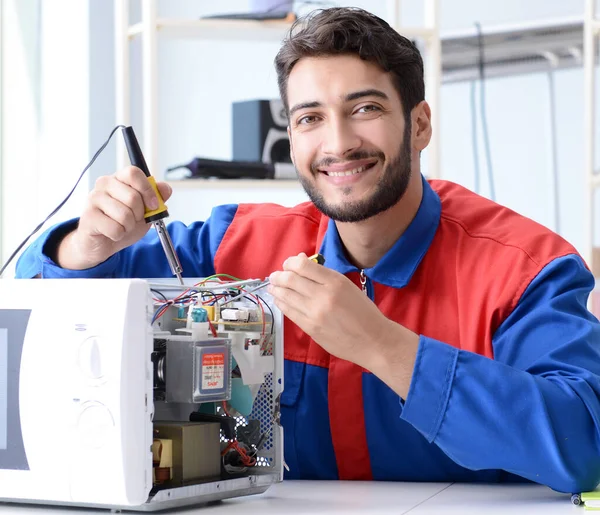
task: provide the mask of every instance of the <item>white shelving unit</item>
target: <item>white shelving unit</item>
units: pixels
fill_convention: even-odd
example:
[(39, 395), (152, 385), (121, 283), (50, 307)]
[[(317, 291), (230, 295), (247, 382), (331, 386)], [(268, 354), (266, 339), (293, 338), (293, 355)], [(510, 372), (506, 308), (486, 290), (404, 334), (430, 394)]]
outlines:
[[(484, 50), (485, 79), (545, 72), (581, 67), (583, 63), (583, 16), (519, 22), (482, 28), (482, 43)], [(442, 80), (443, 84), (464, 81), (479, 80), (479, 36), (475, 28), (445, 33), (441, 36), (442, 60)]]
[[(598, 38), (600, 34), (600, 21), (596, 15), (597, 0), (586, 0), (584, 18), (584, 98), (584, 131), (585, 145), (584, 150), (585, 154), (584, 158), (586, 181), (586, 188), (584, 202), (585, 213), (584, 218), (586, 241), (583, 251), (584, 257), (594, 271), (598, 282), (600, 278), (600, 247), (595, 247), (594, 243), (595, 225), (595, 198), (596, 190), (600, 188), (600, 171), (596, 168), (595, 159), (596, 121), (595, 113), (596, 105), (595, 91), (596, 87), (596, 67)], [(600, 310), (599, 306), (595, 309)]]
[[(130, 41), (137, 37), (142, 37), (142, 87), (143, 123), (143, 151), (150, 170), (158, 170), (158, 111), (159, 99), (157, 91), (158, 77), (157, 46), (162, 38), (253, 41), (282, 41), (291, 25), (291, 21), (256, 21), (197, 19), (171, 19), (159, 18), (157, 14), (157, 0), (141, 0), (142, 10), (142, 22), (133, 24), (129, 22), (129, 0), (114, 0), (115, 12), (116, 112), (118, 123), (129, 124), (131, 117), (130, 80)], [(439, 34), (438, 0), (425, 0), (425, 14), (423, 27), (403, 27), (401, 23), (401, 0), (392, 0), (391, 19), (387, 21), (406, 37), (421, 40), (425, 51), (424, 59), (426, 67), (425, 76), (427, 91), (427, 99), (432, 109), (433, 137), (428, 149), (429, 154), (428, 176), (435, 178), (440, 176), (439, 128), (439, 104), (441, 80), (441, 46)], [(196, 186), (224, 186), (251, 187), (255, 185), (262, 187), (281, 187), (282, 182), (298, 184), (294, 181), (244, 181), (232, 180), (198, 181), (179, 181), (178, 185), (192, 183)], [(118, 153), (117, 165), (120, 169), (128, 163), (122, 143)]]

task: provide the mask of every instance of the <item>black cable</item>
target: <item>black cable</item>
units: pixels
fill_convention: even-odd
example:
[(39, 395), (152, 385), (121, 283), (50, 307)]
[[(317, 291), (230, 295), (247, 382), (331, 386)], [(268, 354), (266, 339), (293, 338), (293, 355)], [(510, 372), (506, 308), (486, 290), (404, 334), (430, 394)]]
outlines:
[(492, 166), (486, 111), (485, 90), (485, 65), (484, 42), (480, 22), (475, 22), (478, 38), (478, 43), (479, 53), (478, 64), (480, 84), (480, 113), (482, 125), (482, 131), (484, 142), (484, 147), (489, 180), (490, 198), (495, 201), (496, 196), (495, 193), (494, 178)]
[(155, 293), (159, 295), (163, 298), (165, 302), (168, 302), (169, 300), (161, 291), (154, 289), (151, 288), (150, 291)]
[[(197, 297), (195, 293), (193, 293), (180, 297), (171, 299), (167, 302), (171, 302), (174, 306), (181, 307), (185, 307), (186, 303), (193, 300)], [(190, 302), (189, 306), (190, 308), (192, 307), (191, 302)]]
[(77, 187), (86, 172), (93, 164), (98, 157), (107, 146), (115, 132), (120, 128), (125, 128), (125, 125), (117, 125), (111, 132), (108, 138), (96, 153), (80, 175), (72, 189), (61, 203), (31, 232), (21, 243), (11, 255), (5, 264), (0, 269), (0, 277), (1, 277), (6, 268), (23, 247), (35, 233), (37, 233), (42, 226), (53, 216), (58, 212), (69, 199)]
[[(272, 335), (274, 331), (274, 315), (272, 310), (268, 303), (261, 297), (256, 294), (252, 294), (258, 298), (259, 302), (253, 299), (249, 296), (246, 295), (241, 298), (248, 300), (260, 308), (259, 303), (260, 302), (266, 306), (271, 316), (271, 323), (270, 334)], [(207, 294), (211, 294), (215, 299), (215, 303), (218, 299), (218, 297), (227, 295), (232, 297), (240, 295), (240, 290), (234, 290), (230, 289), (221, 294), (218, 295), (213, 292), (209, 290), (202, 291), (201, 295)], [(177, 300), (179, 301), (186, 300), (195, 294), (191, 294), (181, 298)]]
[(474, 79), (471, 83), (470, 97), (471, 109), (471, 126), (472, 146), (474, 170), (474, 191), (479, 194), (480, 192), (480, 174), (479, 163), (478, 140), (477, 121), (476, 98), (476, 82)]
[(213, 302), (216, 303), (218, 299), (218, 295), (213, 292), (214, 291), (207, 290), (205, 290), (201, 292), (202, 299), (204, 299), (204, 296), (207, 295), (207, 294), (212, 296), (213, 298)]

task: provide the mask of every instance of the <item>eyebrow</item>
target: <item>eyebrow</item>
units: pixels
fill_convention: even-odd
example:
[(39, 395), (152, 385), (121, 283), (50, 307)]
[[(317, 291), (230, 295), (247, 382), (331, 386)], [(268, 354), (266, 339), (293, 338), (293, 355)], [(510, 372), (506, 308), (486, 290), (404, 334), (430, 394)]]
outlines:
[(346, 102), (369, 96), (372, 96), (387, 100), (390, 100), (387, 94), (380, 90), (374, 89), (365, 90), (354, 92), (347, 95), (344, 99), (345, 103)]
[(298, 104), (297, 104), (290, 109), (290, 116), (294, 114), (297, 111), (303, 109), (321, 107), (323, 103), (316, 101), (312, 101), (314, 102), (306, 102)]
[[(387, 100), (390, 100), (387, 94), (380, 90), (374, 89), (372, 88), (351, 93), (347, 94), (344, 98), (344, 102), (347, 102), (359, 99), (365, 97), (372, 96)], [(320, 102), (314, 101), (312, 102), (306, 102), (297, 104), (293, 106), (290, 110), (290, 116), (294, 114), (297, 110), (306, 109), (321, 107), (324, 105)]]

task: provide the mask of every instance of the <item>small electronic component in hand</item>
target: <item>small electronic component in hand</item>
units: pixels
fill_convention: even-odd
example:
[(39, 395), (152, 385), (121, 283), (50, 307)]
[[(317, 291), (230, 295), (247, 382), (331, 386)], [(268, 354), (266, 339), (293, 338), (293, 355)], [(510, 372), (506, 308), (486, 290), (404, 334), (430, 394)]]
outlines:
[(317, 263), (317, 264), (324, 265), (325, 261), (325, 259), (323, 255), (317, 253), (312, 256), (311, 255), (308, 259)]
[[(262, 284), (255, 288), (251, 289), (232, 298), (228, 300), (226, 304), (237, 300), (247, 294), (252, 293), (264, 288), (270, 284), (270, 280), (267, 278)], [(325, 257), (318, 253), (307, 258), (310, 260), (321, 265), (325, 264)]]

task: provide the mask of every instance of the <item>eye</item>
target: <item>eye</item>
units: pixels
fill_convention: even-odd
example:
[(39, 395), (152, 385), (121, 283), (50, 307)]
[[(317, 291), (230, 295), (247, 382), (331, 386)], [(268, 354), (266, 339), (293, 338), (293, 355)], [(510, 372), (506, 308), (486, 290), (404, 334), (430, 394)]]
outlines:
[(366, 104), (368, 105), (364, 105), (359, 108), (358, 108), (356, 112), (361, 113), (367, 113), (381, 111), (381, 109), (379, 106), (372, 104)]
[(313, 115), (306, 115), (301, 117), (296, 121), (297, 125), (306, 125), (314, 123), (317, 119), (317, 117)]

